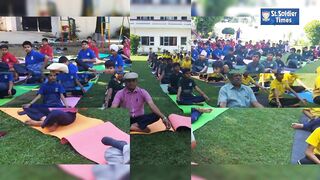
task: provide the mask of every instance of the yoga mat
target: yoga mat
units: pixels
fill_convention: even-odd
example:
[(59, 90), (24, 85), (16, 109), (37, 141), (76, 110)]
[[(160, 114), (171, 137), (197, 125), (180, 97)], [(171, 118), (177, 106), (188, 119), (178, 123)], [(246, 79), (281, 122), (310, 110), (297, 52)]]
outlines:
[(268, 95), (262, 92), (260, 92), (255, 95), (258, 102), (265, 107), (269, 107), (270, 106), (269, 103)]
[(84, 180), (93, 180), (95, 179), (94, 176), (92, 169), (94, 165), (58, 165), (58, 167), (62, 169), (65, 172), (77, 178)]
[(229, 109), (227, 108), (214, 108), (212, 112), (210, 113), (203, 113), (196, 122), (192, 124), (192, 130), (193, 132), (197, 130), (203, 126), (210, 121), (215, 119), (215, 118), (223, 113)]
[(221, 87), (225, 85), (227, 83), (223, 82), (209, 82), (207, 83), (213, 86), (220, 87)]
[(13, 100), (17, 97), (27, 93), (28, 92), (38, 87), (39, 86), (31, 86), (17, 85), (19, 86), (14, 86), (14, 89), (16, 89), (16, 93), (13, 97), (9, 98), (0, 99), (0, 106), (2, 106)]
[[(93, 81), (89, 82), (87, 86), (84, 86), (84, 88), (86, 91), (86, 92), (90, 90), (90, 89), (93, 85), (93, 84), (96, 82)], [(76, 90), (81, 90), (81, 88), (80, 87), (76, 87)]]
[(154, 123), (149, 125), (150, 126), (146, 126), (150, 129), (150, 132), (149, 133), (143, 132), (139, 132), (131, 131), (130, 134), (137, 135), (139, 134), (142, 135), (152, 134), (165, 131), (175, 131), (171, 128), (170, 130), (167, 130), (165, 125), (160, 118), (158, 121)]
[[(300, 97), (303, 99), (304, 99), (310, 103), (314, 103), (313, 100), (313, 96), (312, 92), (308, 91), (303, 91), (305, 92), (297, 93), (299, 96)], [(294, 96), (294, 94), (293, 93), (289, 93), (289, 95)]]
[(16, 84), (25, 80), (26, 80), (27, 76), (19, 76), (19, 79), (13, 82)]
[(195, 175), (191, 175), (191, 180), (207, 180), (203, 178)]
[(75, 107), (76, 107), (76, 106), (80, 100), (82, 98), (80, 97), (67, 97), (65, 98), (68, 104), (68, 106)]
[(191, 117), (187, 117), (175, 114), (172, 114), (168, 117), (174, 130), (176, 131), (181, 127), (185, 127), (191, 129)]
[(110, 55), (111, 54), (105, 53), (99, 53), (99, 58), (104, 59), (104, 58), (108, 58)]
[[(295, 132), (293, 142), (291, 159), (291, 163), (293, 164), (297, 164), (297, 161), (305, 157), (305, 153), (304, 153), (307, 147), (307, 143), (305, 141), (311, 133), (307, 131), (301, 130), (295, 130)], [(300, 118), (300, 123), (303, 123), (308, 122), (308, 117), (303, 114)]]
[(176, 101), (176, 99), (177, 95), (169, 95), (168, 93), (168, 95), (173, 102), (182, 110), (184, 114), (191, 114), (191, 109), (194, 108), (214, 108), (212, 107), (206, 103), (205, 102), (201, 104), (204, 104), (202, 105), (179, 105)]
[(97, 71), (104, 71), (105, 69), (105, 68), (104, 64), (99, 64), (101, 65), (94, 65), (93, 68), (94, 69)]
[(152, 134), (165, 131), (176, 131), (181, 127), (191, 128), (191, 118), (189, 117), (182, 116), (174, 114), (171, 114), (168, 118), (172, 126), (172, 128), (168, 130), (167, 130), (165, 125), (161, 119), (160, 119), (156, 122), (148, 126), (148, 127), (150, 130), (150, 132), (149, 133), (141, 132), (130, 132), (130, 134)]
[(168, 92), (168, 84), (160, 84), (160, 86), (163, 92), (167, 94)]
[(69, 142), (73, 147), (76, 151), (88, 159), (97, 163), (101, 164), (105, 164), (107, 163), (104, 157), (104, 154), (106, 150), (112, 146), (107, 146), (102, 143), (101, 140), (104, 137), (108, 136), (118, 140), (122, 140), (128, 142), (126, 143), (130, 143), (130, 136), (118, 128), (110, 122), (106, 122), (98, 125), (76, 133), (71, 134), (61, 139), (62, 143), (64, 143)]
[[(103, 121), (98, 119), (90, 118), (82, 115), (78, 113), (75, 122), (67, 126), (59, 126), (57, 130), (53, 132), (49, 132), (47, 128), (42, 129), (41, 127), (36, 127), (30, 126), (33, 128), (45, 134), (57, 137), (57, 138), (62, 139), (63, 137), (67, 137), (71, 135), (85, 130), (89, 128), (97, 126), (103, 124)], [(26, 122), (25, 121), (30, 119), (27, 115), (19, 116), (17, 112), (23, 109), (21, 108), (0, 108), (0, 110), (12, 117), (22, 122)], [(64, 143), (63, 141), (60, 142)]]

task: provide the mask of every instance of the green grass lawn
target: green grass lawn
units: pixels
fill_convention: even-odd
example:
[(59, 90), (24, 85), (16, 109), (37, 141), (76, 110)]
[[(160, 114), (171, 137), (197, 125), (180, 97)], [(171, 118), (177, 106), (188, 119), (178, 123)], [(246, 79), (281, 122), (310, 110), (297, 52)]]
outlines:
[(275, 166), (257, 165), (259, 166), (245, 165), (227, 165), (223, 166), (200, 166), (192, 167), (192, 174), (200, 176), (209, 180), (209, 179), (234, 180), (234, 179), (241, 180), (266, 180), (275, 179), (280, 180), (284, 179), (297, 180), (305, 179), (303, 180), (315, 180), (320, 178), (319, 167), (315, 165), (313, 166), (283, 166), (279, 165)]
[(301, 109), (230, 109), (202, 128), (194, 133), (197, 141), (197, 148), (192, 153), (192, 161), (202, 164), (245, 164), (249, 165), (258, 164), (276, 164), (280, 165), (285, 164), (290, 164), (291, 153), (294, 131), (290, 126), (292, 122), (298, 122), (301, 115)]
[[(69, 145), (62, 145), (58, 138), (42, 134), (42, 133), (31, 128), (16, 120), (4, 113), (0, 112), (0, 127), (2, 131), (7, 131), (8, 133), (5, 137), (0, 139), (0, 146), (1, 144), (0, 152), (3, 156), (0, 156), (0, 164), (34, 164), (32, 165), (41, 164), (88, 164), (92, 162), (81, 156)], [(102, 110), (90, 108), (91, 109), (84, 109), (80, 110), (80, 113), (89, 117), (97, 118), (106, 121), (110, 121), (119, 128), (128, 133), (129, 129), (127, 111), (122, 109), (115, 109), (102, 111)]]

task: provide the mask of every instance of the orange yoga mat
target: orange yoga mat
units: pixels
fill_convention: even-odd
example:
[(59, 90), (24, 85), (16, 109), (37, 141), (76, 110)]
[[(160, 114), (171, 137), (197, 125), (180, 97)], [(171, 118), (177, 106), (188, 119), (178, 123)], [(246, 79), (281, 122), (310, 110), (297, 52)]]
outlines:
[[(57, 130), (53, 132), (49, 132), (46, 128), (42, 129), (41, 127), (36, 127), (30, 126), (33, 128), (45, 134), (55, 136), (59, 138), (60, 139), (85, 130), (89, 128), (94, 127), (100, 125), (104, 123), (102, 120), (91, 118), (84, 116), (78, 113), (77, 116), (76, 120), (72, 124), (65, 126), (59, 126)], [(26, 122), (25, 121), (30, 119), (27, 115), (19, 116), (17, 112), (23, 109), (21, 108), (0, 108), (0, 110), (9, 115), (22, 122)]]
[(148, 126), (148, 127), (151, 131), (149, 133), (141, 132), (130, 132), (130, 134), (152, 134), (165, 131), (172, 131), (172, 132), (176, 131), (181, 127), (186, 127), (191, 129), (191, 118), (189, 117), (182, 116), (174, 114), (171, 114), (168, 118), (172, 126), (171, 129), (167, 130), (165, 125), (162, 121), (162, 119), (160, 119), (156, 122)]

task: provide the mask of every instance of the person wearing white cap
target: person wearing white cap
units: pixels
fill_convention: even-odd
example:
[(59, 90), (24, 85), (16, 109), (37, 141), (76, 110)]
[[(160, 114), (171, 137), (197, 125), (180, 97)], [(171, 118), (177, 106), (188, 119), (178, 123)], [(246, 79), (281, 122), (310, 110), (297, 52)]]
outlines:
[[(171, 125), (166, 117), (159, 109), (154, 103), (150, 95), (146, 90), (141, 88), (137, 86), (138, 84), (138, 74), (134, 72), (129, 72), (124, 75), (125, 84), (125, 88), (117, 92), (115, 96), (112, 104), (112, 108), (116, 108), (120, 107), (128, 109), (130, 112), (130, 122), (131, 126), (130, 129), (131, 131), (150, 132), (150, 130), (147, 126), (157, 121), (161, 118), (164, 124), (166, 125), (167, 129), (170, 129)], [(153, 112), (149, 114), (145, 114), (144, 109), (144, 105), (146, 102), (152, 111)]]
[(96, 56), (93, 50), (90, 49), (88, 45), (88, 41), (85, 40), (81, 42), (82, 47), (80, 48), (83, 48), (79, 51), (76, 62), (78, 67), (79, 71), (96, 71), (93, 68), (93, 66), (96, 61)]
[(198, 60), (196, 60), (192, 66), (192, 72), (196, 74), (202, 74), (207, 72), (208, 66), (207, 52), (204, 50), (203, 49)]
[(118, 54), (119, 48), (116, 44), (112, 44), (110, 47), (111, 57), (110, 55), (110, 59), (113, 63), (114, 61), (115, 67), (115, 69), (118, 71), (123, 71), (124, 62), (122, 56)]

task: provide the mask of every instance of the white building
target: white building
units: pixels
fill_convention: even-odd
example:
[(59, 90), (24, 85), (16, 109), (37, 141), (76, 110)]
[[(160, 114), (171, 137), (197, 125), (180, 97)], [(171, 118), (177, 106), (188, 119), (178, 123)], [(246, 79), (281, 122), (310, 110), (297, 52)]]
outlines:
[(188, 42), (191, 38), (191, 18), (188, 16), (137, 16), (131, 17), (130, 21), (131, 25), (130, 33), (140, 36), (140, 46), (138, 50), (139, 53), (144, 53), (149, 51), (149, 48), (151, 48), (156, 52), (165, 50), (169, 50), (170, 52), (182, 50), (191, 50)]
[[(29, 31), (48, 32), (57, 37), (61, 36), (62, 26), (68, 25), (67, 17), (37, 17), (36, 19), (33, 17), (0, 17), (0, 31)], [(78, 32), (77, 32), (79, 39), (83, 39), (91, 35), (95, 32), (97, 24), (97, 17), (69, 17), (75, 20), (76, 28)], [(110, 17), (110, 25), (111, 35), (115, 35), (118, 28), (122, 26), (122, 20), (124, 26), (129, 28), (129, 18), (126, 17)], [(106, 21), (108, 19), (106, 16)], [(124, 18), (124, 22), (123, 19)]]
[(131, 0), (130, 12), (131, 16), (145, 16), (156, 15), (160, 16), (165, 14), (167, 16), (191, 16), (191, 0)]

